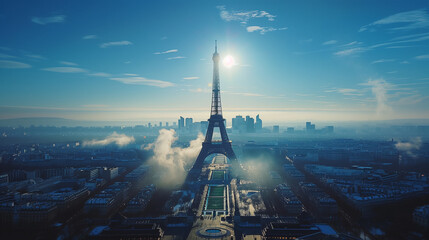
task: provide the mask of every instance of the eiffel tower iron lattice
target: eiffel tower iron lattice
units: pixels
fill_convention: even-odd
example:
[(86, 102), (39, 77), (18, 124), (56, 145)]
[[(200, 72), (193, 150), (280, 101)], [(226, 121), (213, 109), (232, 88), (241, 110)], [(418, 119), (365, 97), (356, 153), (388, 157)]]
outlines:
[[(201, 173), (205, 158), (211, 154), (217, 153), (225, 155), (232, 163), (236, 163), (237, 159), (235, 154), (232, 148), (231, 142), (228, 137), (226, 130), (225, 124), (225, 120), (222, 115), (221, 99), (220, 92), (219, 65), (220, 56), (217, 51), (217, 43), (215, 40), (215, 51), (212, 58), (213, 62), (213, 76), (212, 91), (211, 114), (208, 120), (208, 127), (204, 142), (202, 144), (202, 148), (192, 168), (188, 174), (188, 180), (196, 180)], [(213, 132), (215, 127), (218, 127), (221, 137), (221, 141), (213, 141)]]

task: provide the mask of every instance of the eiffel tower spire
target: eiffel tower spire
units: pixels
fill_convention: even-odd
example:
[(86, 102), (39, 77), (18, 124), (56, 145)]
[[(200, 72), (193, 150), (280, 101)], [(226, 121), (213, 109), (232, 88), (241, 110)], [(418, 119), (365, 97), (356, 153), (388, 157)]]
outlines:
[(211, 117), (217, 115), (222, 116), (222, 110), (221, 103), (220, 90), (219, 69), (219, 59), (220, 59), (219, 55), (217, 51), (217, 42), (215, 39), (215, 51), (212, 58), (213, 62), (213, 72), (212, 93), (211, 113)]

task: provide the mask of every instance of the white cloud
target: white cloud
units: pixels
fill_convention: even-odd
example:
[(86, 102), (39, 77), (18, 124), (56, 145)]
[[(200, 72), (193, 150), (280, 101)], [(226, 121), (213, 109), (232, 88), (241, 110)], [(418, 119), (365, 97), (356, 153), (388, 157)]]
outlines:
[(126, 73), (123, 75), (128, 76), (138, 76), (138, 74)]
[(399, 44), (415, 42), (425, 41), (429, 40), (429, 34), (424, 35), (426, 36), (415, 37), (399, 41), (393, 41), (377, 44), (370, 46), (371, 49), (381, 47), (390, 45)]
[[(363, 46), (348, 48), (348, 47), (362, 44), (362, 42), (359, 42), (355, 41), (348, 44), (341, 46), (349, 49), (347, 49), (335, 52), (334, 55), (343, 56), (351, 55), (368, 51), (373, 50), (377, 48), (383, 47), (391, 45), (396, 45), (395, 48), (405, 47), (403, 46), (397, 46), (397, 44), (411, 43), (416, 42), (426, 41), (429, 40), (429, 33), (426, 33), (422, 34), (415, 34), (404, 36), (393, 38), (389, 41), (372, 45), (368, 46)], [(398, 39), (402, 39), (403, 40), (398, 40)]]
[(78, 64), (72, 62), (66, 61), (60, 61), (60, 64), (71, 66), (77, 66)]
[(249, 32), (260, 31), (264, 30), (263, 29), (263, 28), (259, 26), (250, 26), (245, 29)]
[(383, 63), (388, 62), (392, 62), (396, 60), (394, 59), (378, 59), (380, 60), (376, 60), (372, 62), (372, 64)]
[(16, 58), (16, 56), (8, 55), (9, 54), (4, 54), (0, 53), (0, 58)]
[(327, 90), (323, 91), (329, 93), (334, 92), (342, 94), (346, 96), (362, 96), (363, 94), (362, 90), (346, 88), (336, 88), (329, 90)]
[(414, 57), (417, 59), (421, 60), (425, 59), (429, 59), (429, 54), (425, 54), (427, 55), (421, 55)]
[(195, 76), (193, 77), (184, 77), (183, 79), (187, 80), (191, 80), (198, 79), (200, 78)]
[(53, 67), (49, 68), (45, 68), (41, 70), (53, 72), (66, 73), (79, 73), (86, 72), (86, 70), (81, 68), (71, 67)]
[(220, 15), (221, 19), (227, 22), (235, 21), (240, 22), (243, 27), (245, 27), (248, 32), (259, 32), (260, 34), (264, 34), (268, 32), (279, 30), (286, 30), (286, 27), (280, 28), (268, 27), (254, 26), (250, 26), (246, 27), (247, 24), (253, 19), (265, 19), (271, 22), (275, 20), (275, 16), (265, 11), (261, 10), (254, 10), (248, 11), (238, 10), (240, 11), (232, 10), (226, 10), (225, 6), (216, 6), (220, 11)]
[(356, 48), (352, 48), (348, 49), (335, 52), (334, 55), (341, 56), (346, 56), (362, 52), (366, 51), (366, 49), (365, 48), (357, 47)]
[(85, 35), (87, 36), (83, 36), (82, 39), (86, 40), (95, 39), (97, 38), (97, 35)]
[(166, 187), (171, 188), (171, 186), (176, 186), (182, 184), (186, 177), (186, 169), (193, 164), (200, 151), (204, 137), (201, 133), (198, 135), (197, 139), (190, 141), (187, 148), (174, 147), (178, 138), (174, 130), (161, 129), (157, 138), (153, 143), (144, 148), (147, 150), (153, 150), (154, 156), (147, 162), (153, 167), (153, 171), (155, 171), (160, 180), (159, 183), (161, 187)]
[(1, 60), (0, 61), (0, 68), (14, 69), (27, 68), (31, 68), (31, 65), (24, 63), (15, 61)]
[(286, 27), (284, 28), (277, 28), (269, 27), (253, 26), (249, 26), (245, 29), (249, 32), (259, 32), (260, 34), (264, 34), (268, 32), (280, 30), (284, 30), (288, 29)]
[(370, 86), (373, 94), (375, 98), (377, 104), (376, 109), (377, 116), (380, 117), (392, 111), (391, 107), (388, 104), (388, 96), (387, 91), (392, 89), (392, 85), (387, 82), (383, 79), (378, 79), (374, 80), (370, 79), (369, 81), (361, 85), (363, 85)]
[(170, 49), (172, 50), (168, 50), (161, 52), (155, 52), (154, 54), (158, 55), (161, 54), (166, 54), (171, 53), (178, 52), (178, 49)]
[(367, 25), (363, 26), (359, 29), (359, 33), (365, 31), (369, 29), (373, 30), (375, 27), (380, 26), (394, 24), (402, 24), (402, 26), (393, 28), (390, 30), (404, 30), (424, 28), (429, 28), (429, 15), (425, 9), (419, 9), (421, 10), (416, 10), (398, 13), (376, 21)]
[(409, 48), (413, 46), (402, 45), (404, 46), (391, 46), (385, 47), (388, 49), (396, 49)]
[(343, 45), (344, 46), (348, 47), (346, 46), (351, 46), (355, 45), (362, 44), (362, 42), (354, 41), (351, 42)]
[(90, 146), (88, 147), (95, 146), (104, 146), (112, 144), (115, 144), (120, 147), (123, 147), (131, 143), (135, 142), (135, 140), (133, 136), (130, 137), (124, 134), (119, 134), (115, 132), (113, 132), (113, 133), (104, 139), (100, 140), (95, 140), (85, 141), (83, 142), (83, 146)]
[(25, 56), (29, 57), (30, 58), (41, 60), (45, 60), (46, 58), (40, 55), (34, 54), (26, 54)]
[(233, 11), (235, 10), (230, 11), (226, 10), (225, 6), (217, 6), (217, 7), (220, 11), (220, 16), (223, 20), (228, 22), (231, 21), (237, 21), (243, 24), (247, 24), (247, 23), (250, 19), (257, 18), (265, 18), (269, 21), (274, 21), (276, 16), (272, 15), (265, 11), (260, 10), (244, 11)]
[(177, 56), (175, 57), (170, 57), (166, 59), (168, 60), (172, 60), (179, 59), (183, 59), (187, 57), (181, 56)]
[(103, 43), (99, 46), (102, 48), (105, 48), (113, 46), (121, 46), (132, 45), (133, 43), (129, 41), (117, 41), (115, 42), (109, 42)]
[(64, 15), (55, 15), (57, 16), (45, 17), (34, 17), (30, 20), (32, 20), (32, 22), (43, 25), (50, 23), (60, 23), (65, 21), (66, 16)]
[(111, 74), (102, 72), (96, 72), (98, 73), (93, 73), (87, 74), (91, 76), (104, 77), (111, 77)]
[(159, 87), (161, 88), (170, 87), (174, 86), (175, 84), (171, 82), (159, 80), (155, 80), (149, 79), (142, 77), (129, 77), (125, 78), (109, 78), (112, 80), (121, 82), (125, 84), (144, 85)]
[(332, 45), (337, 43), (339, 41), (335, 40), (330, 40), (325, 42), (324, 41), (323, 45)]
[(394, 102), (394, 105), (411, 105), (411, 106), (419, 103), (423, 101), (428, 99), (429, 97), (429, 96), (422, 96), (418, 94), (413, 95), (404, 97), (403, 97)]
[(403, 142), (399, 141), (395, 144), (395, 146), (397, 149), (397, 150), (406, 152), (409, 156), (414, 157), (418, 156), (414, 153), (415, 150), (419, 150), (421, 148), (422, 144), (422, 142), (421, 137), (416, 137), (407, 142)]
[(404, 35), (392, 38), (393, 41), (400, 40), (408, 39), (425, 36), (429, 35), (428, 31), (423, 33), (413, 34)]

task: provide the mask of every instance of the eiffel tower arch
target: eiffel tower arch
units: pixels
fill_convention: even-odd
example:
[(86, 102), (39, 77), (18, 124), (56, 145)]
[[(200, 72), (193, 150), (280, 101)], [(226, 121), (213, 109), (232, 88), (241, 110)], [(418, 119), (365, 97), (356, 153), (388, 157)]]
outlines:
[[(220, 58), (217, 49), (217, 44), (215, 40), (215, 51), (212, 58), (213, 62), (213, 77), (212, 90), (211, 113), (210, 117), (208, 120), (209, 123), (207, 131), (204, 142), (202, 144), (202, 148), (192, 168), (188, 174), (188, 179), (192, 180), (196, 180), (201, 173), (205, 158), (210, 155), (216, 153), (225, 155), (230, 160), (232, 164), (236, 164), (237, 160), (236, 156), (232, 148), (231, 142), (228, 137), (226, 130), (225, 124), (225, 120), (222, 115), (221, 99), (220, 92), (219, 65)], [(213, 141), (213, 132), (215, 127), (219, 128), (221, 139), (220, 141)]]

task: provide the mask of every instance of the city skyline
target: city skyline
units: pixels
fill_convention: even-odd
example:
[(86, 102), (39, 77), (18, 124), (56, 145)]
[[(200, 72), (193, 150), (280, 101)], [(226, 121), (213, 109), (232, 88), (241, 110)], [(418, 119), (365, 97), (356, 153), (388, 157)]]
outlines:
[(6, 0), (0, 3), (0, 88), (0, 239), (111, 239), (266, 240), (289, 239), (374, 240), (402, 240), (429, 239), (429, 67), (429, 8), (426, 1), (290, 1), (172, 1), (53, 1)]
[(212, 73), (211, 56), (214, 40), (218, 40), (220, 56), (225, 62), (221, 65), (220, 76), (225, 118), (230, 119), (237, 115), (261, 115), (267, 123), (282, 123), (290, 121), (362, 121), (400, 119), (429, 119), (428, 102), (428, 68), (429, 13), (424, 0), (408, 3), (396, 2), (338, 3), (326, 4), (313, 1), (309, 3), (279, 2), (275, 5), (254, 1), (244, 3), (224, 2), (179, 3), (168, 1), (161, 3), (137, 2), (127, 5), (110, 2), (103, 3), (103, 9), (98, 8), (98, 4), (75, 2), (66, 5), (48, 1), (44, 4), (26, 3), (24, 8), (18, 2), (2, 2), (0, 28), (6, 34), (0, 41), (0, 73), (4, 93), (0, 98), (0, 119), (28, 117), (57, 117), (77, 120), (108, 121), (175, 121), (179, 115), (192, 116), (196, 120), (207, 120), (210, 95)]

